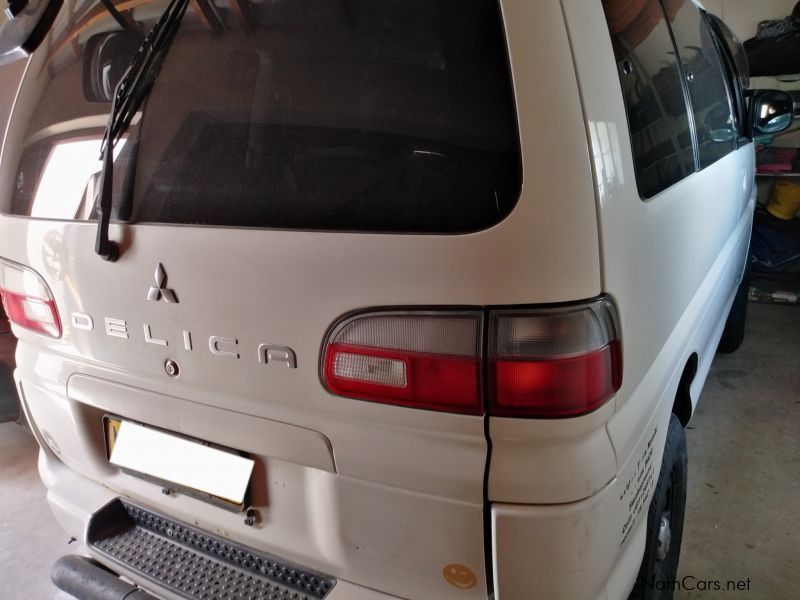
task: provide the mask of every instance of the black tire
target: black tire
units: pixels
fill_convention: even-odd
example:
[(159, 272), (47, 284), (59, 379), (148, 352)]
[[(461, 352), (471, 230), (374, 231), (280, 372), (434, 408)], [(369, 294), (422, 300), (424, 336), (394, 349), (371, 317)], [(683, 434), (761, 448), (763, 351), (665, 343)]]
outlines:
[(677, 416), (673, 414), (670, 419), (662, 462), (655, 491), (649, 507), (647, 518), (647, 536), (644, 556), (635, 586), (630, 596), (630, 600), (671, 600), (673, 596), (681, 545), (684, 520), (687, 483), (687, 450), (685, 432)]
[(737, 350), (743, 342), (745, 335), (745, 327), (750, 285), (750, 270), (748, 265), (738, 289), (717, 348), (717, 352), (722, 353), (731, 353)]

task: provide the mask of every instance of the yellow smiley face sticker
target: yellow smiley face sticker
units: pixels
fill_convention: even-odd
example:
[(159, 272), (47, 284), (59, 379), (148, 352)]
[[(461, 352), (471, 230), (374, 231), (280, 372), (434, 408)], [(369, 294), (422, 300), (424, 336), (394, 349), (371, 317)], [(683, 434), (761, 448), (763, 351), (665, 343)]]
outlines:
[(446, 565), (443, 569), (443, 575), (446, 581), (453, 586), (460, 589), (470, 589), (476, 586), (477, 582), (477, 578), (474, 572), (464, 565), (454, 563)]

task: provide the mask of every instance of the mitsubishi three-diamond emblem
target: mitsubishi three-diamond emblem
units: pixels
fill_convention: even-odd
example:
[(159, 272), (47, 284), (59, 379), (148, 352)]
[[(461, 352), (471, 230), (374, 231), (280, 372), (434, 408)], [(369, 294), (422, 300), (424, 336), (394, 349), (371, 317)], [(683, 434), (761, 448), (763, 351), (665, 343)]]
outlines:
[(166, 274), (161, 263), (158, 263), (154, 274), (155, 280), (155, 286), (150, 286), (147, 296), (147, 300), (152, 301), (158, 301), (162, 296), (167, 303), (178, 303), (178, 299), (172, 289), (166, 287)]

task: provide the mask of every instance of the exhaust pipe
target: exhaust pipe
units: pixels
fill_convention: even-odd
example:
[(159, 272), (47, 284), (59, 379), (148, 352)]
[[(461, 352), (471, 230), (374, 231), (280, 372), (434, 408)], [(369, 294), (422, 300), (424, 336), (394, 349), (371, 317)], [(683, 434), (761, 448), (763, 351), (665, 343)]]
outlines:
[(131, 584), (127, 583), (95, 561), (79, 555), (66, 555), (57, 560), (51, 571), (51, 580), (56, 587), (80, 600), (157, 600), (152, 595)]

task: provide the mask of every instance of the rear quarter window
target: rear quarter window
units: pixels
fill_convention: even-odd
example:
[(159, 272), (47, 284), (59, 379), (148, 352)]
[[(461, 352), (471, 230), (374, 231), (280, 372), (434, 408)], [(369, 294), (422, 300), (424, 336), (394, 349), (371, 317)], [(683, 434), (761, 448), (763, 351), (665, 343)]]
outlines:
[[(640, 3), (640, 11), (624, 11), (619, 15), (615, 13), (620, 4), (614, 0), (604, 0), (604, 6), (611, 35), (627, 114), (637, 182), (640, 195), (649, 199), (695, 171), (692, 135), (681, 75), (664, 8), (659, 0), (648, 0)], [(671, 2), (671, 6), (681, 3)]]

